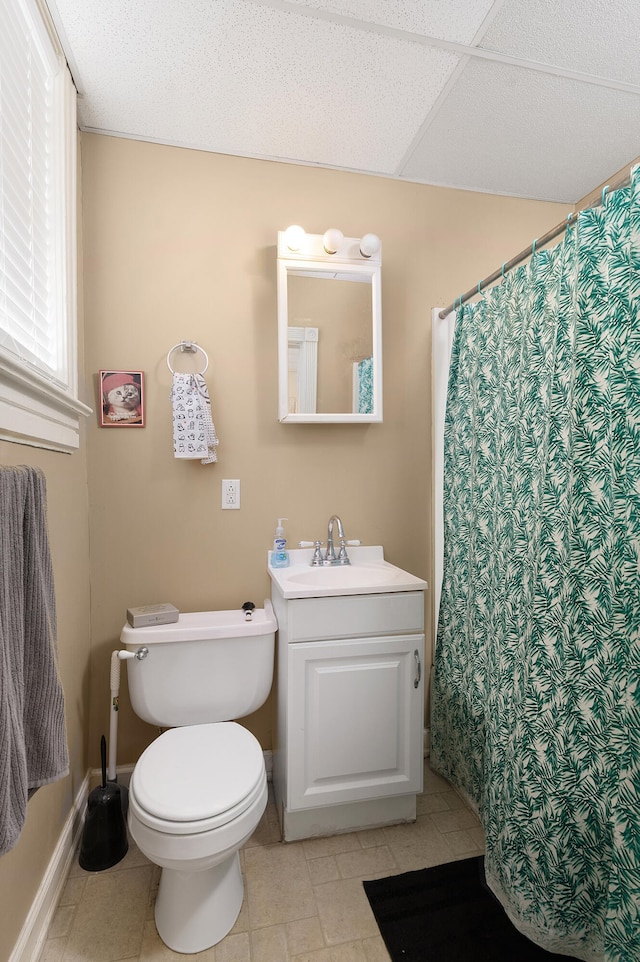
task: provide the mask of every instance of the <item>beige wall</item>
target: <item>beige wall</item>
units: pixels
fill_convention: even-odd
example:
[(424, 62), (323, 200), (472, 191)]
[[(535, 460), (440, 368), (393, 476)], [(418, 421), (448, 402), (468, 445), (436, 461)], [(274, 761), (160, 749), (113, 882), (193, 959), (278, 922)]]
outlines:
[[(249, 599), (260, 605), (270, 590), (265, 561), (278, 516), (286, 516), (289, 542), (322, 537), (330, 514), (341, 514), (348, 537), (385, 546), (387, 558), (421, 576), (431, 578), (430, 310), (445, 304), (564, 216), (563, 206), (447, 190), (346, 173), (243, 159), (87, 134), (82, 136), (85, 261), (86, 360), (88, 376), (102, 369), (140, 369), (146, 372), (147, 427), (138, 430), (89, 427), (89, 475), (92, 566), (92, 633), (90, 756), (95, 766), (100, 734), (108, 730), (109, 658), (129, 606), (168, 601), (185, 610), (237, 607)], [(275, 233), (294, 222), (317, 234), (334, 225), (351, 237), (375, 231), (383, 242), (384, 423), (379, 425), (281, 425), (277, 421)], [(172, 455), (167, 351), (184, 337), (196, 340), (209, 354), (208, 384), (220, 444), (218, 465), (176, 461)], [(123, 678), (118, 762), (133, 762), (155, 732), (131, 714)], [(241, 511), (220, 510), (221, 478), (241, 479)], [(271, 705), (246, 721), (266, 749), (271, 746)]]

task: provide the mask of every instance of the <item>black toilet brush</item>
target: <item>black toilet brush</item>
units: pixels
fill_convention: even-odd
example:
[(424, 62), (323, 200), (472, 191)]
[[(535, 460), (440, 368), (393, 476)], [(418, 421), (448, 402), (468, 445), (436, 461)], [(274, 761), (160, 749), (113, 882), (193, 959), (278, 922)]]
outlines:
[(120, 787), (116, 783), (107, 781), (106, 764), (106, 737), (101, 735), (101, 756), (102, 784), (91, 791), (88, 798), (87, 811), (79, 855), (79, 864), (85, 870), (94, 872), (104, 870), (116, 864), (123, 859), (128, 850), (127, 832), (123, 813)]

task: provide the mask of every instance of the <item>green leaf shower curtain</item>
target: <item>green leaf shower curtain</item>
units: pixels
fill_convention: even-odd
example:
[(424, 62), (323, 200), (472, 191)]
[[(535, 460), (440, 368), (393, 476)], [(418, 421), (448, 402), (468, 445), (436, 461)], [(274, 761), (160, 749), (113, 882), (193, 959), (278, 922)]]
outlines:
[(458, 310), (450, 371), (445, 430), (444, 497), (444, 569), (433, 688), (432, 764), (476, 804), (486, 831), (486, 879), (518, 928), (545, 949), (587, 960), (638, 962), (640, 953), (640, 178), (637, 168), (628, 187), (611, 194), (602, 206), (582, 212), (555, 249), (539, 252), (478, 303)]

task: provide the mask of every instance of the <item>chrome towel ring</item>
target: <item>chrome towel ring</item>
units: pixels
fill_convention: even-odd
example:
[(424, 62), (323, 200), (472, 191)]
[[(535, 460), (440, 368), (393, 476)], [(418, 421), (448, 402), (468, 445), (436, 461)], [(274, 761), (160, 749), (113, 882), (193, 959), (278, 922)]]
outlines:
[(178, 349), (183, 353), (195, 353), (199, 350), (204, 357), (205, 363), (203, 370), (197, 373), (203, 374), (208, 370), (209, 360), (207, 353), (198, 345), (195, 342), (187, 340), (183, 340), (172, 347), (169, 351), (166, 359), (169, 370), (173, 375), (175, 372), (171, 365), (170, 360), (172, 353)]

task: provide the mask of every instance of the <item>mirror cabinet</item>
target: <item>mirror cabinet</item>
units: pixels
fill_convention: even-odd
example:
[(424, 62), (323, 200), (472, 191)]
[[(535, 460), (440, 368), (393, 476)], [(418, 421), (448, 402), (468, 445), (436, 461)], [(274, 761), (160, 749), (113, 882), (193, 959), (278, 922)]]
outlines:
[[(347, 238), (335, 230), (322, 235), (305, 234), (298, 228), (299, 235), (291, 241), (290, 230), (278, 232), (277, 274), (279, 389), (279, 420), (286, 423), (341, 422), (364, 423), (382, 421), (381, 253), (379, 239), (372, 234), (361, 238)], [(326, 246), (337, 248), (334, 253), (328, 253)], [(332, 244), (325, 239), (333, 234)]]

